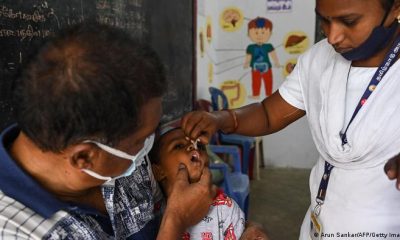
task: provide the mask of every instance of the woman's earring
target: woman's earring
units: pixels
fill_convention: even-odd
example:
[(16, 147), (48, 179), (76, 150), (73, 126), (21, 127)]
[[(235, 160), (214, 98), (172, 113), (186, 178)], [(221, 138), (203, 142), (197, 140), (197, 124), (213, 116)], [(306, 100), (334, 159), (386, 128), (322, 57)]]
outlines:
[(399, 24), (400, 22), (400, 14), (397, 18), (398, 22)]

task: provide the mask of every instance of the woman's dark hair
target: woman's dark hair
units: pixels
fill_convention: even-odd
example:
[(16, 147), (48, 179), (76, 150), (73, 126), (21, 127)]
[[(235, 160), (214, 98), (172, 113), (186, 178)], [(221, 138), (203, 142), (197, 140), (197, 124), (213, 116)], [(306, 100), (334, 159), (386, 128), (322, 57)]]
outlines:
[(380, 0), (382, 6), (385, 11), (390, 11), (391, 6), (392, 7), (395, 0)]
[(92, 22), (87, 22), (72, 27), (61, 32), (38, 51), (18, 80), (14, 92), (14, 103), (17, 122), (22, 131), (39, 147), (43, 150), (60, 151), (68, 146), (89, 138), (110, 144), (115, 143), (133, 132), (137, 126), (139, 109), (150, 99), (163, 96), (166, 83), (163, 66), (155, 52), (148, 46), (132, 38), (128, 33), (112, 27)]

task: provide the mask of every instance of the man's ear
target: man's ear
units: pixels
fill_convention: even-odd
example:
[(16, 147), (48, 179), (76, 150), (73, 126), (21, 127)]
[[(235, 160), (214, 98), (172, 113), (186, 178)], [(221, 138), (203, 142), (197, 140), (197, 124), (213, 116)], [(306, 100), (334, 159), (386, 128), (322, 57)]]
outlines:
[(161, 181), (165, 179), (166, 177), (164, 172), (162, 168), (157, 164), (152, 164), (152, 169), (154, 176), (156, 180), (157, 181)]
[(93, 168), (94, 160), (98, 154), (98, 151), (90, 145), (92, 144), (86, 143), (82, 143), (70, 147), (70, 158), (69, 160), (71, 165), (76, 168), (80, 169)]

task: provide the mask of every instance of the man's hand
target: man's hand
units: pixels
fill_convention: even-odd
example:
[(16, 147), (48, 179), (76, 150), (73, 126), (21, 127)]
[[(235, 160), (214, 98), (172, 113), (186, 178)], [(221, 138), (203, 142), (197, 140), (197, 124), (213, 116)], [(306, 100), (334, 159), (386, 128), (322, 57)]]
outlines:
[(396, 186), (400, 191), (400, 154), (398, 154), (398, 155), (390, 159), (385, 165), (384, 170), (386, 173), (389, 179), (392, 180), (396, 179)]
[(168, 198), (167, 205), (162, 221), (157, 239), (160, 240), (174, 240), (180, 237), (183, 232), (189, 227), (198, 223), (205, 217), (208, 212), (216, 191), (212, 186), (211, 181), (211, 174), (208, 168), (204, 169), (199, 182), (195, 183), (189, 184), (187, 169), (182, 163), (178, 172), (177, 179), (172, 188), (171, 194)]
[(246, 225), (246, 227), (243, 233), (240, 238), (240, 240), (269, 240), (269, 238), (267, 235), (265, 230), (260, 224), (252, 222), (247, 222)]

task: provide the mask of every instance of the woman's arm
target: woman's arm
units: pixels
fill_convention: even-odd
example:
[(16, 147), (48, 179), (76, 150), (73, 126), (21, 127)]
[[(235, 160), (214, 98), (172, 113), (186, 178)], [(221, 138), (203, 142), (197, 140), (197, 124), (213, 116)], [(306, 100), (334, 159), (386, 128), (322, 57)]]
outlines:
[(218, 111), (210, 113), (202, 111), (191, 112), (184, 116), (182, 120), (182, 128), (185, 132), (185, 134), (193, 139), (200, 137), (203, 142), (208, 142), (208, 138), (212, 136), (216, 131), (221, 130), (228, 133), (236, 133), (251, 136), (259, 136), (273, 133), (278, 131), (305, 115), (305, 111), (299, 109), (286, 102), (281, 96), (278, 91), (277, 91), (270, 96), (266, 98), (262, 102), (252, 104), (236, 109), (232, 109), (231, 112), (227, 111)]

